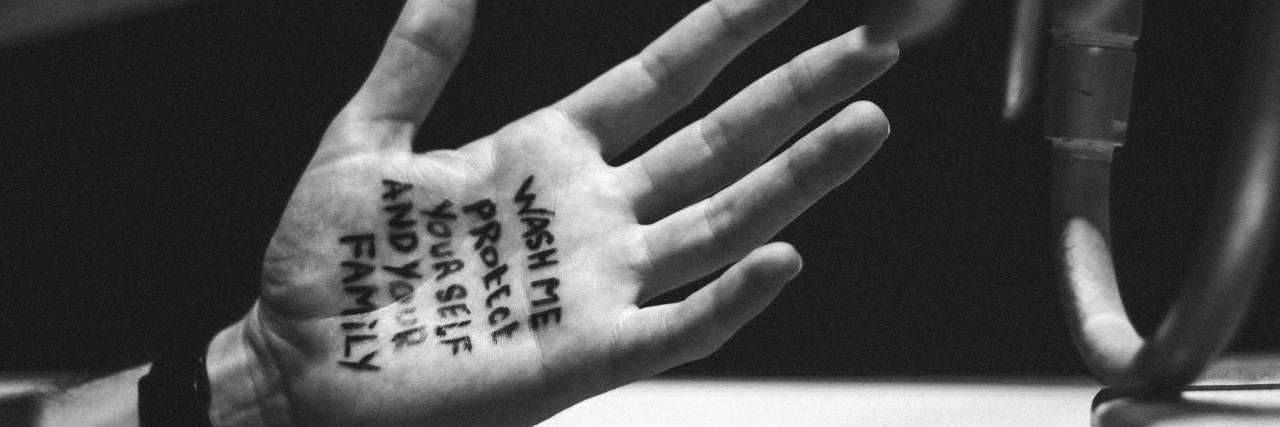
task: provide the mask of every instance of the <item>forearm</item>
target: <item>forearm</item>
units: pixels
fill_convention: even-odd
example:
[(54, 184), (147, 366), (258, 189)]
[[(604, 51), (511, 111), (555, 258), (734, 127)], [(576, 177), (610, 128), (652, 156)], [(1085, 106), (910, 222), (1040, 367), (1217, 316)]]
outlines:
[[(277, 376), (264, 370), (262, 360), (247, 342), (258, 338), (256, 306), (245, 318), (220, 332), (209, 345), (206, 356), (207, 369), (210, 381), (211, 396), (209, 417), (213, 426), (232, 426), (291, 425)], [(149, 363), (70, 387), (53, 387), (37, 391), (30, 404), (0, 406), (0, 420), (26, 420), (40, 426), (91, 425), (122, 426), (136, 426), (140, 424), (138, 405), (138, 381), (152, 369)], [(7, 414), (13, 411), (20, 411), (26, 414)]]

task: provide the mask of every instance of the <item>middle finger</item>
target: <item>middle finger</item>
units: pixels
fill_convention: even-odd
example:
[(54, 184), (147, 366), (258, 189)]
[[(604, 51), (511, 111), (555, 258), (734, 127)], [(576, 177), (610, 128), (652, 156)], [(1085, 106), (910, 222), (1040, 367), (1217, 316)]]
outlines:
[(896, 43), (875, 44), (868, 41), (864, 26), (813, 48), (753, 83), (707, 116), (682, 129), (636, 159), (621, 166), (622, 182), (637, 183), (625, 190), (631, 196), (638, 221), (649, 223), (707, 196), (751, 171), (788, 138), (823, 111), (854, 94), (885, 71), (896, 61), (898, 52)]

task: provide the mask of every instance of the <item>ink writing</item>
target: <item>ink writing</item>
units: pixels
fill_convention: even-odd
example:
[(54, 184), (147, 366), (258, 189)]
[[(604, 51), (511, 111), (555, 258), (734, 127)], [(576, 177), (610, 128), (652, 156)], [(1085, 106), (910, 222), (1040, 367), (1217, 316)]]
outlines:
[(528, 321), (530, 328), (536, 331), (550, 324), (560, 324), (562, 309), (557, 289), (560, 285), (559, 279), (546, 273), (546, 269), (559, 263), (556, 257), (555, 238), (549, 228), (556, 213), (552, 210), (536, 206), (537, 196), (531, 189), (535, 176), (529, 176), (522, 184), (513, 199), (518, 207), (517, 215), (525, 230), (521, 235), (525, 248), (532, 252), (526, 258), (526, 267), (529, 277), (536, 278), (529, 283), (530, 288), (531, 310)]

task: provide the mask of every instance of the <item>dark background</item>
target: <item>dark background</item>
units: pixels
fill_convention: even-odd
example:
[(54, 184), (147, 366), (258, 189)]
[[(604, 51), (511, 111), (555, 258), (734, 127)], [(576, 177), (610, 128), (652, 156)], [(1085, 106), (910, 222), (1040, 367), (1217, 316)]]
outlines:
[[(0, 370), (106, 370), (139, 363), (163, 345), (216, 331), (245, 313), (255, 297), (261, 254), (285, 202), (328, 121), (363, 81), (401, 4), (387, 0), (306, 1), (206, 0), (0, 48), (0, 220)], [(1040, 96), (1027, 116), (1010, 124), (999, 119), (1011, 7), (1005, 2), (969, 2), (947, 31), (905, 50), (895, 68), (856, 97), (880, 104), (894, 129), (880, 153), (853, 180), (824, 199), (777, 238), (794, 243), (806, 258), (805, 270), (766, 311), (712, 357), (674, 370), (680, 374), (745, 375), (1028, 374), (1085, 372), (1066, 331), (1052, 273), (1048, 211), (1048, 144), (1040, 140)], [(1207, 1), (1148, 2), (1128, 145), (1118, 156), (1114, 182), (1115, 251), (1127, 305), (1143, 332), (1153, 327), (1176, 293), (1193, 257), (1214, 185), (1223, 140), (1230, 132), (1231, 103), (1248, 13), (1240, 3)], [(481, 1), (471, 48), (423, 129), (417, 149), (458, 146), (562, 96), (638, 50), (695, 6), (697, 1)], [(808, 47), (853, 28), (864, 18), (856, 2), (816, 0), (732, 64), (699, 101), (638, 145), (642, 149), (724, 101), (739, 88)], [(1234, 348), (1242, 350), (1280, 349), (1274, 265)]]

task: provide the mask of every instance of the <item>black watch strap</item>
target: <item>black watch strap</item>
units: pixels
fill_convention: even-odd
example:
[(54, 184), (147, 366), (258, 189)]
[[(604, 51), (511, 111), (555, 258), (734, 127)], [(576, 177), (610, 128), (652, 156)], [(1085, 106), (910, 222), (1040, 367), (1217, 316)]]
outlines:
[(178, 353), (172, 353), (154, 360), (149, 373), (140, 379), (138, 384), (139, 398), (138, 402), (140, 422), (142, 427), (163, 426), (211, 426), (209, 414), (211, 394), (204, 354), (194, 353), (186, 354)]

